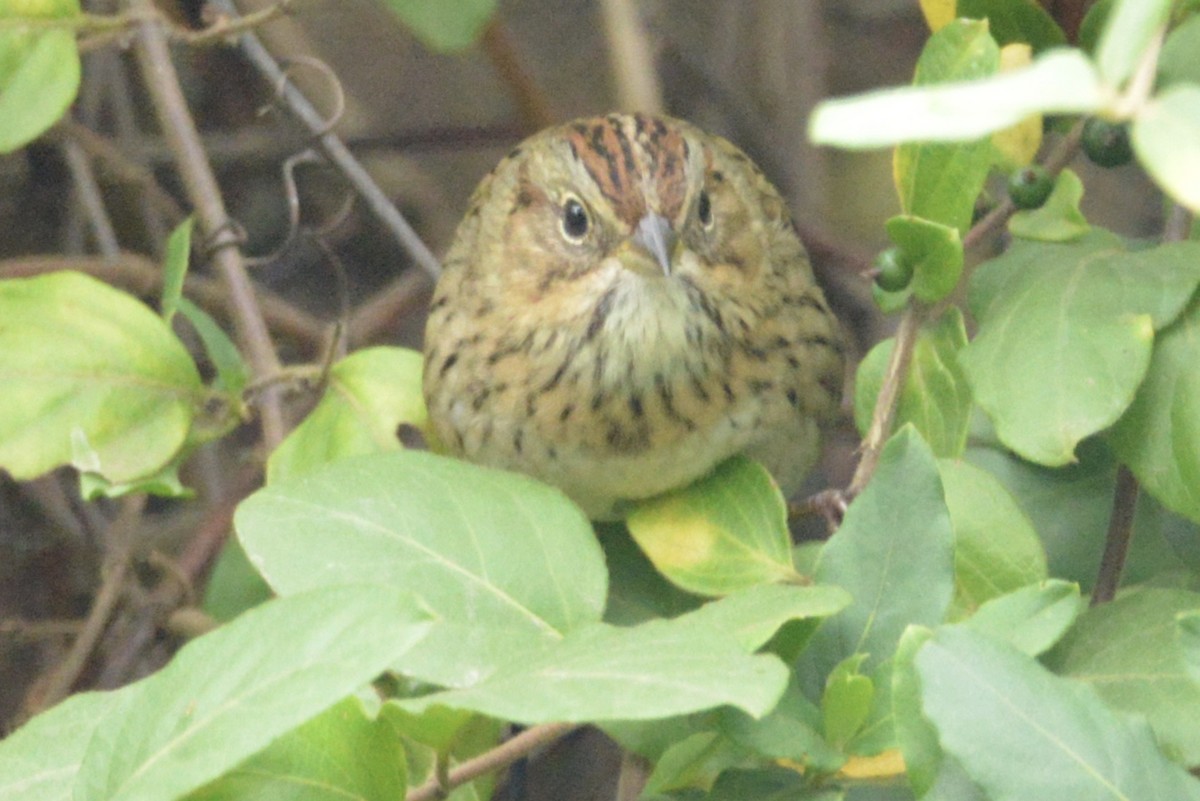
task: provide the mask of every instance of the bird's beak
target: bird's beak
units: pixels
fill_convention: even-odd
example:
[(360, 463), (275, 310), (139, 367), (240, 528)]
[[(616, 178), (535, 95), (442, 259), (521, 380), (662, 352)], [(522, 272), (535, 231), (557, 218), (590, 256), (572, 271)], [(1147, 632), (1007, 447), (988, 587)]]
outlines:
[(672, 257), (676, 248), (677, 236), (670, 223), (665, 217), (657, 213), (649, 212), (640, 220), (627, 245), (623, 250), (621, 261), (624, 266), (636, 272), (652, 274), (670, 276), (672, 269)]

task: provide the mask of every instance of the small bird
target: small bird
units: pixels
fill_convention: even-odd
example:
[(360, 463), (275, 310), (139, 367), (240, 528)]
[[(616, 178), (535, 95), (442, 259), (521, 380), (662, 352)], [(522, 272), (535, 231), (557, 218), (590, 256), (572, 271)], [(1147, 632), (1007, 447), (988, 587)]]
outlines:
[(477, 463), (525, 473), (563, 489), (593, 520), (619, 519), (632, 502), (689, 484), (732, 455), (744, 454), (763, 463), (786, 493), (795, 492), (818, 456), (820, 427), (836, 414), (845, 362), (838, 324), (817, 284), (782, 197), (749, 158), (731, 143), (680, 120), (640, 114), (611, 114), (550, 127), (517, 145), (476, 188), (449, 252), (432, 301), (425, 336), (424, 391), (434, 434), (446, 451)]

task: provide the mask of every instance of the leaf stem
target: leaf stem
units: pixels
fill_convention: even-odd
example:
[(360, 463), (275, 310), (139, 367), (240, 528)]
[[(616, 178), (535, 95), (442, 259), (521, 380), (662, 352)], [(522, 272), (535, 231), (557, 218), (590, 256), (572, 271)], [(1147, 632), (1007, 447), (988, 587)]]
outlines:
[(1127, 466), (1119, 465), (1117, 472), (1112, 508), (1104, 552), (1091, 598), (1091, 607), (1113, 600), (1119, 586), (1129, 547), (1139, 490), (1138, 482)]
[[(151, 0), (128, 0), (130, 10), (142, 20), (137, 26), (136, 55), (163, 134), (175, 157), (177, 168), (206, 239), (211, 259), (229, 291), (235, 325), (253, 371), (258, 378), (276, 373), (279, 369), (279, 361), (240, 251), (239, 242), (179, 83), (178, 77), (170, 58), (165, 27), (153, 18), (154, 8)], [(272, 450), (285, 437), (286, 425), (278, 393), (270, 392), (262, 398), (261, 413), (263, 437), (268, 450)]]
[(444, 797), (443, 792), (465, 784), (480, 776), (508, 766), (540, 747), (547, 745), (559, 739), (577, 728), (576, 724), (562, 723), (548, 723), (529, 728), (498, 746), (449, 770), (444, 777), (445, 786), (436, 776), (425, 784), (407, 794), (405, 801), (432, 801)]

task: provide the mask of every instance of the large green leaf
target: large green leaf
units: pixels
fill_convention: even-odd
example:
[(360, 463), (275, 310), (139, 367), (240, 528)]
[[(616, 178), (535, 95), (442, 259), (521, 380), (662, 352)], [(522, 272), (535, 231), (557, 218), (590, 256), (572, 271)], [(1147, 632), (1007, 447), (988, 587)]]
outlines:
[[(73, 101), (79, 89), (81, 66), (74, 30), (39, 30), (7, 28), (0, 31), (0, 153), (8, 153), (31, 142), (61, 118)], [(1, 0), (0, 5), (0, 20), (7, 21), (13, 17), (72, 17), (80, 14), (79, 0), (57, 0), (35, 3)]]
[(1073, 801), (1163, 799), (1182, 801), (1200, 799), (1200, 784), (1160, 752), (1149, 728), (1142, 722), (1122, 717), (1110, 710), (1089, 686), (1050, 674), (1030, 656), (959, 625), (938, 629), (915, 656), (925, 717), (934, 723), (942, 749), (956, 758), (992, 801), (1027, 801), (1031, 799), (1069, 799)]
[(1200, 728), (1195, 724), (1200, 717), (1200, 686), (1189, 676), (1177, 636), (1175, 618), (1178, 613), (1200, 609), (1200, 594), (1181, 590), (1147, 588), (1122, 594), (1115, 601), (1087, 610), (1044, 661), (1054, 672), (1087, 682), (1113, 708), (1145, 715), (1160, 742), (1188, 766), (1200, 765)]
[(953, 535), (936, 463), (926, 443), (907, 425), (885, 445), (873, 480), (848, 508), (842, 525), (823, 547), (814, 576), (820, 583), (838, 585), (849, 591), (854, 600), (848, 608), (823, 623), (802, 657), (820, 681), (840, 661), (856, 652), (869, 654), (863, 669), (868, 671), (892, 655), (904, 629), (911, 624), (936, 625), (944, 620), (954, 590)]
[[(941, 457), (960, 456), (965, 446), (971, 407), (970, 391), (956, 355), (968, 343), (962, 313), (952, 306), (936, 321), (923, 327), (917, 336), (907, 377), (896, 408), (895, 419), (897, 426), (912, 423), (929, 444), (934, 454)], [(855, 420), (860, 432), (865, 434), (872, 419), (887, 364), (894, 348), (895, 339), (887, 339), (873, 347), (859, 365), (855, 385)]]
[(1036, 656), (1051, 648), (1067, 631), (1083, 609), (1083, 601), (1077, 584), (1055, 579), (1024, 587), (987, 601), (965, 622), (966, 626), (986, 634), (992, 638), (1006, 641), (1025, 653)]
[(242, 503), (234, 519), (238, 535), (252, 561), (278, 594), (287, 595), (309, 588), (364, 581), (386, 584), (417, 593), (437, 617), (435, 628), (421, 646), (406, 656), (404, 671), (429, 681), (453, 687), (475, 681), (515, 656), (559, 639), (578, 627), (599, 620), (607, 591), (603, 555), (583, 513), (557, 490), (526, 477), (423, 452), (399, 451), (342, 459), (314, 471), (269, 485)]
[(396, 431), (402, 423), (422, 428), (426, 420), (426, 411), (421, 392), (422, 356), (414, 351), (389, 347), (376, 347), (357, 351), (336, 363), (330, 370), (326, 389), (319, 403), (268, 458), (268, 482), (310, 471), (328, 462), (354, 455), (389, 451), (401, 447)]
[(688, 486), (638, 503), (625, 520), (631, 535), (659, 571), (679, 587), (691, 592), (708, 595), (721, 595), (764, 582), (798, 580), (791, 561), (791, 542), (787, 526), (785, 502), (774, 482), (764, 467), (744, 457), (734, 457), (719, 465), (710, 475)]
[(1200, 372), (1196, 369), (1200, 361), (1200, 301), (1195, 301), (1181, 318), (1159, 334), (1146, 378), (1130, 408), (1113, 429), (1110, 440), (1119, 458), (1128, 465), (1145, 488), (1167, 507), (1200, 523)]
[(217, 780), (186, 796), (186, 801), (244, 801), (248, 799), (302, 801), (393, 801), (404, 797), (407, 787), (404, 754), (397, 746), (394, 730), (386, 720), (370, 718), (357, 698), (350, 697), (272, 743), (268, 747)]
[(954, 534), (955, 574), (954, 612), (956, 616), (968, 616), (988, 600), (1046, 578), (1047, 574), (1046, 556), (1041, 543), (1029, 520), (1008, 491), (991, 474), (966, 462), (942, 459), (938, 464)]
[(471, 710), (508, 720), (529, 724), (551, 721), (643, 720), (678, 715), (729, 704), (758, 717), (768, 712), (780, 698), (788, 679), (788, 671), (775, 656), (749, 655), (733, 636), (685, 616), (673, 620), (653, 621), (624, 629), (596, 622), (567, 633), (563, 639), (513, 653), (509, 661), (469, 686), (396, 702), (415, 712), (437, 705)]
[(136, 685), (99, 723), (79, 770), (73, 801), (171, 801), (219, 777), (284, 734), (334, 704), (394, 662), (429, 630), (429, 617), (412, 595), (376, 585), (342, 585), (269, 602), (183, 647), (167, 667)]
[(1158, 78), (1157, 85), (1160, 90), (1178, 83), (1200, 84), (1200, 60), (1195, 57), (1196, 52), (1200, 52), (1200, 15), (1193, 13), (1170, 32), (1165, 41), (1158, 62)]
[(133, 689), (127, 688), (116, 692), (106, 693), (93, 692), (75, 695), (30, 720), (0, 742), (0, 797), (10, 801), (70, 801), (77, 772), (99, 721)]
[(1008, 71), (992, 77), (940, 85), (886, 89), (848, 98), (821, 102), (814, 110), (809, 123), (809, 136), (815, 143), (852, 148), (871, 148), (889, 146), (906, 142), (973, 140), (1009, 127), (1036, 113), (1086, 114), (1103, 109), (1110, 99), (1090, 60), (1077, 50), (1053, 50), (1037, 58), (1029, 68)]
[[(902, 209), (906, 214), (927, 219), (965, 232), (970, 223), (976, 198), (981, 190), (992, 160), (992, 145), (985, 138), (961, 144), (907, 143), (896, 148), (894, 162), (895, 181)], [(999, 49), (989, 34), (986, 22), (959, 20), (944, 27), (929, 39), (917, 64), (914, 79), (915, 87), (925, 87), (992, 76), (999, 68)]]
[(1132, 143), (1139, 161), (1167, 194), (1194, 213), (1200, 211), (1200, 87), (1193, 84), (1181, 84), (1168, 89), (1145, 104), (1137, 113), (1131, 131)]
[(1025, 458), (1054, 467), (1072, 462), (1078, 441), (1111, 425), (1128, 407), (1148, 368), (1154, 333), (1177, 317), (1200, 282), (1200, 243), (1179, 243), (1128, 253), (1113, 234), (1097, 229), (1071, 243), (1017, 241), (1005, 255), (981, 265), (971, 281), (969, 300), (980, 330), (960, 356), (979, 405), (989, 414), (1002, 441)]
[(185, 442), (194, 414), (204, 398), (200, 377), (188, 353), (161, 318), (132, 297), (81, 273), (59, 272), (28, 279), (0, 281), (0, 407), (0, 464), (18, 479), (32, 478), (65, 463), (115, 482), (131, 481), (155, 473), (174, 457)]

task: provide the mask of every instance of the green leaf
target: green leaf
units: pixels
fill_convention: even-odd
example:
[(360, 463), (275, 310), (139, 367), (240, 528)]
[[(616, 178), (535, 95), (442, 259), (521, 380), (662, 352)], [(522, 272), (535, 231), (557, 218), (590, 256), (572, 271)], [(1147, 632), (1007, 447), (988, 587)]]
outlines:
[(1042, 206), (1036, 209), (1019, 211), (1008, 222), (1009, 232), (1020, 238), (1050, 242), (1067, 242), (1078, 239), (1089, 231), (1090, 227), (1079, 206), (1084, 191), (1083, 184), (1075, 173), (1065, 168), (1056, 179), (1053, 190)]
[(765, 582), (798, 580), (791, 562), (791, 541), (786, 522), (786, 505), (777, 487), (764, 467), (744, 457), (735, 457), (722, 463), (710, 475), (688, 486), (636, 504), (626, 521), (630, 534), (657, 569), (677, 586), (700, 595), (720, 595)]
[(1167, 194), (1193, 212), (1200, 212), (1200, 86), (1185, 84), (1167, 89), (1140, 108), (1134, 119), (1131, 133), (1133, 147), (1141, 164)]
[(787, 684), (788, 671), (776, 657), (748, 655), (731, 635), (710, 629), (685, 615), (674, 620), (654, 621), (623, 629), (596, 622), (567, 633), (561, 640), (513, 653), (508, 662), (464, 687), (395, 702), (415, 712), (435, 704), (474, 711), (507, 720), (529, 724), (553, 721), (645, 720), (683, 714), (730, 703), (759, 718), (773, 708)]
[(1146, 716), (1159, 742), (1187, 766), (1200, 765), (1200, 728), (1195, 725), (1200, 716), (1200, 687), (1189, 674), (1177, 636), (1176, 614), (1200, 608), (1200, 594), (1179, 590), (1148, 588), (1121, 594), (1115, 601), (1088, 609), (1044, 661), (1053, 672), (1088, 683), (1111, 708)]
[[(452, 710), (442, 707), (434, 707), (419, 715), (413, 715), (393, 704), (381, 705), (379, 719), (387, 723), (402, 744), (408, 766), (409, 786), (417, 787), (435, 778), (439, 760), (447, 761), (451, 764), (461, 763), (499, 745), (505, 724), (500, 721), (460, 710)], [(494, 774), (485, 774), (467, 785), (463, 785), (450, 794), (447, 801), (475, 801), (492, 798), (495, 781)], [(402, 795), (388, 797), (387, 801), (400, 800)]]
[(869, 670), (892, 655), (904, 629), (910, 624), (935, 625), (944, 620), (953, 592), (953, 535), (936, 463), (927, 445), (910, 426), (903, 427), (884, 447), (873, 480), (851, 504), (838, 531), (825, 543), (814, 576), (819, 583), (842, 586), (855, 599), (849, 608), (822, 623), (802, 658), (812, 662), (816, 675), (823, 677), (843, 658), (859, 652), (868, 654), (864, 669)]
[(1046, 578), (1047, 568), (1045, 552), (1033, 526), (1011, 495), (991, 474), (966, 462), (941, 459), (938, 465), (954, 535), (955, 583), (954, 618), (967, 617), (988, 600)]
[(206, 584), (202, 608), (208, 615), (221, 622), (227, 622), (244, 612), (270, 599), (273, 595), (269, 587), (254, 568), (237, 539), (232, 537), (223, 546)]
[(1200, 15), (1194, 15), (1187, 18), (1171, 31), (1165, 41), (1158, 62), (1158, 71), (1157, 88), (1161, 91), (1173, 85), (1187, 83), (1200, 84), (1200, 60), (1195, 57), (1196, 52), (1200, 52)]
[(402, 671), (428, 681), (450, 686), (472, 682), (522, 653), (532, 651), (600, 618), (606, 593), (606, 577), (602, 552), (583, 513), (557, 490), (526, 477), (414, 450), (346, 458), (307, 474), (271, 484), (242, 503), (234, 519), (238, 535), (251, 560), (276, 592), (285, 595), (316, 587), (366, 581), (386, 584), (418, 594), (436, 617), (435, 627), (419, 647), (407, 655)]
[(321, 400), (305, 419), (280, 445), (268, 459), (268, 483), (312, 471), (323, 464), (354, 455), (384, 452), (401, 448), (396, 429), (403, 423), (420, 428), (426, 424), (427, 415), (421, 390), (422, 356), (414, 351), (390, 347), (375, 347), (358, 351), (337, 362), (330, 370), (327, 387)]
[(1158, 336), (1146, 377), (1129, 409), (1113, 428), (1110, 441), (1118, 457), (1129, 466), (1146, 490), (1170, 509), (1200, 523), (1200, 375), (1195, 368), (1200, 362), (1200, 302), (1194, 301), (1184, 315)]
[(826, 742), (821, 733), (821, 712), (802, 692), (797, 682), (793, 679), (789, 684), (779, 702), (769, 714), (757, 720), (742, 712), (730, 709), (721, 710), (718, 718), (720, 731), (739, 744), (768, 759), (775, 760), (785, 759), (803, 763), (819, 773), (834, 773), (845, 763), (845, 756)]
[(777, 767), (768, 767), (757, 769), (733, 769), (725, 772), (718, 779), (704, 801), (746, 801), (750, 799), (757, 801), (839, 801), (841, 795), (837, 791), (809, 788), (807, 779), (798, 771)]
[[(962, 234), (970, 224), (976, 199), (982, 188), (991, 164), (993, 152), (990, 141), (967, 136), (931, 137), (918, 135), (913, 139), (977, 139), (961, 144), (912, 143), (899, 145), (894, 154), (895, 181), (903, 213), (955, 228)], [(925, 91), (943, 91), (938, 85), (990, 76), (999, 70), (999, 48), (989, 34), (987, 23), (958, 20), (944, 27), (929, 39), (917, 64), (914, 80), (915, 87), (936, 87)], [(939, 242), (936, 252), (941, 255), (926, 272), (948, 278), (951, 289), (961, 270), (961, 244), (957, 270), (953, 266), (953, 246), (931, 232), (923, 232), (924, 252), (929, 252), (931, 233)], [(926, 278), (926, 291), (944, 290), (946, 281), (931, 282)], [(917, 232), (898, 227), (898, 232), (915, 239)], [(896, 234), (889, 227), (889, 234), (896, 242)], [(902, 119), (910, 120), (911, 108)]]
[(100, 720), (132, 690), (127, 688), (114, 692), (94, 692), (77, 694), (33, 718), (0, 742), (0, 796), (8, 801), (71, 801), (74, 781), (85, 752)]
[(696, 595), (684, 592), (668, 581), (656, 570), (630, 536), (624, 525), (617, 523), (598, 523), (596, 527), (597, 536), (603, 549), (609, 575), (609, 588), (603, 621), (617, 625), (631, 625), (651, 619), (674, 616), (698, 608), (705, 599)]
[(933, 634), (927, 627), (912, 626), (905, 630), (898, 644), (894, 660), (891, 697), (895, 730), (899, 747), (904, 757), (908, 782), (916, 797), (923, 799), (936, 782), (939, 772), (944, 770), (945, 757), (938, 743), (936, 729), (921, 715), (920, 680), (913, 663), (914, 656)]
[(1028, 586), (987, 601), (963, 624), (994, 639), (1008, 642), (1019, 650), (1032, 656), (1037, 656), (1052, 647), (1070, 627), (1084, 607), (1078, 584), (1052, 579), (1041, 583)]
[(179, 302), (182, 297), (183, 287), (189, 264), (191, 240), (195, 220), (194, 216), (190, 216), (174, 229), (167, 241), (164, 268), (163, 285), (160, 312), (165, 321), (170, 324), (178, 307)]
[(656, 762), (653, 771), (647, 780), (642, 797), (691, 787), (707, 789), (723, 770), (745, 762), (747, 750), (715, 732), (707, 731), (691, 735), (671, 745)]
[(178, 473), (180, 459), (177, 458), (155, 473), (127, 482), (112, 482), (94, 473), (80, 473), (79, 478), (80, 495), (84, 499), (90, 501), (100, 498), (118, 498), (133, 493), (145, 493), (161, 497), (178, 498), (188, 498), (193, 496), (194, 492), (182, 483)]
[(1095, 60), (1100, 75), (1106, 83), (1113, 87), (1117, 87), (1133, 74), (1135, 68), (1154, 38), (1166, 24), (1173, 0), (1117, 0), (1109, 12), (1095, 52)]
[(394, 662), (429, 630), (428, 616), (411, 595), (379, 586), (345, 585), (269, 602), (183, 647), (167, 667), (143, 681), (100, 722), (80, 768), (73, 801), (171, 801), (219, 777), (290, 730), (320, 713)]
[(1078, 441), (1111, 425), (1128, 408), (1149, 364), (1154, 330), (1168, 324), (1182, 309), (1200, 281), (1200, 244), (1179, 243), (1128, 253), (1112, 233), (1096, 230), (1070, 244), (1017, 241), (1005, 254), (982, 265), (973, 276), (968, 297), (980, 332), (959, 356), (980, 406), (989, 414), (1002, 441), (1025, 458), (1054, 467), (1072, 462)]
[(0, 281), (0, 387), (0, 464), (18, 479), (32, 478), (66, 463), (116, 482), (128, 482), (156, 472), (174, 457), (185, 442), (196, 407), (203, 399), (201, 380), (189, 355), (160, 317), (130, 296), (83, 274), (62, 271), (28, 279)]
[(989, 25), (989, 32), (1001, 47), (1014, 42), (1024, 42), (1030, 44), (1035, 52), (1067, 44), (1065, 36), (1053, 19), (1035, 0), (958, 0), (956, 12), (958, 16), (975, 19), (987, 18)]
[(459, 0), (453, 3), (447, 3), (440, 0), (384, 0), (385, 4), (395, 12), (399, 17), (425, 45), (434, 50), (451, 52), (465, 49), (477, 40), (495, 12), (496, 0)]
[(1100, 81), (1091, 62), (1077, 50), (1053, 50), (1037, 58), (1028, 68), (1009, 71), (991, 77), (939, 85), (885, 89), (845, 99), (824, 101), (815, 108), (809, 122), (809, 138), (815, 143), (858, 149), (890, 146), (906, 142), (975, 140), (1016, 124), (1037, 113), (1084, 114), (1103, 110), (1110, 101), (1108, 92)]
[[(81, 66), (74, 30), (48, 30), (42, 31), (7, 29), (0, 31), (0, 154), (11, 152), (28, 144), (47, 130), (63, 116), (77, 95), (80, 83)], [(39, 16), (67, 17), (79, 14), (78, 2), (72, 2)], [(14, 10), (4, 9), (0, 16), (10, 16)]]
[(272, 743), (268, 747), (217, 780), (186, 796), (186, 801), (243, 801), (247, 799), (288, 799), (292, 801), (383, 801), (403, 798), (407, 790), (406, 772), (402, 752), (397, 748), (394, 731), (386, 721), (370, 719), (358, 698), (350, 697)]
[(193, 327), (199, 337), (207, 355), (217, 373), (214, 389), (232, 396), (239, 395), (249, 383), (252, 373), (231, 339), (210, 315), (186, 298), (180, 297), (177, 303), (178, 311)]
[(886, 224), (887, 235), (899, 248), (903, 258), (913, 266), (913, 277), (909, 286), (917, 299), (927, 303), (934, 303), (943, 299), (956, 288), (963, 266), (963, 250), (958, 231), (952, 227), (918, 217), (902, 215), (890, 218)]
[(700, 608), (676, 619), (686, 619), (699, 627), (730, 634), (746, 651), (754, 651), (766, 644), (784, 623), (793, 620), (829, 617), (847, 607), (852, 599), (843, 589), (832, 586), (794, 586), (765, 584), (750, 587), (718, 600), (709, 602)]
[[(895, 420), (897, 427), (909, 422), (918, 430), (937, 456), (950, 457), (961, 455), (965, 447), (971, 407), (970, 391), (957, 358), (958, 353), (967, 343), (966, 332), (961, 311), (951, 306), (936, 322), (923, 326), (917, 336), (907, 377), (896, 408)], [(885, 371), (894, 347), (895, 339), (887, 339), (873, 347), (859, 365), (855, 387), (855, 419), (860, 432), (865, 434), (872, 418)]]
[(915, 663), (920, 680), (924, 713), (937, 729), (941, 746), (960, 763), (993, 801), (1026, 801), (1030, 799), (1169, 799), (1181, 801), (1200, 798), (1200, 784), (1160, 752), (1147, 725), (1114, 714), (1088, 686), (1047, 673), (1032, 657), (957, 625), (938, 629), (916, 654)]
[(867, 719), (875, 693), (875, 687), (870, 678), (861, 674), (859, 669), (866, 655), (859, 653), (847, 657), (832, 670), (827, 678), (821, 701), (823, 732), (825, 739), (838, 748), (843, 748), (860, 730)]
[(1200, 610), (1190, 610), (1176, 615), (1177, 633), (1184, 660), (1185, 667), (1194, 682), (1200, 682)]

